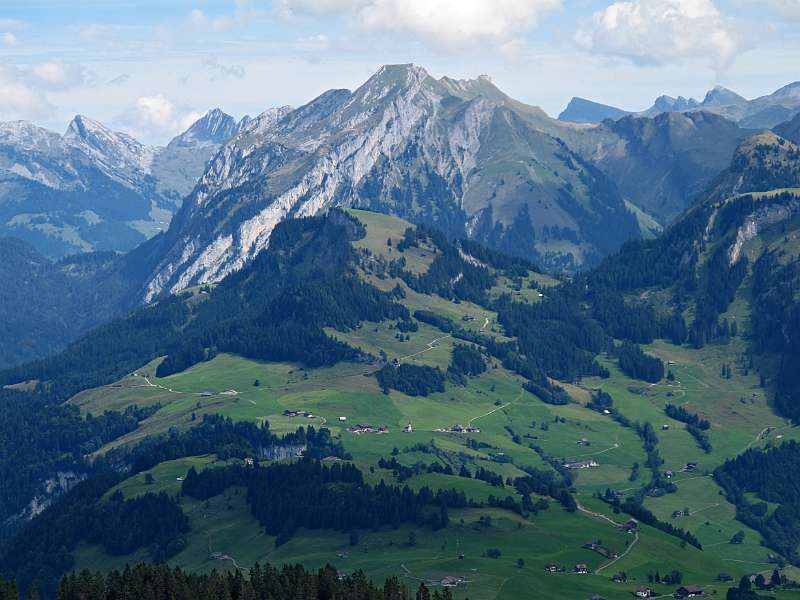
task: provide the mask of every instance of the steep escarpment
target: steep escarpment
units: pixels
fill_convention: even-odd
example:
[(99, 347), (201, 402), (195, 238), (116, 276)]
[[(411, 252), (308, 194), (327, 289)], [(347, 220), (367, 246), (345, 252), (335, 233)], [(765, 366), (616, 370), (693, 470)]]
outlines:
[[(513, 231), (523, 228), (530, 242), (517, 250), (547, 265), (572, 268), (595, 261), (623, 241), (638, 235), (637, 223), (605, 176), (579, 158), (565, 144), (537, 125), (543, 113), (507, 98), (485, 78), (474, 82), (434, 79), (414, 65), (385, 66), (356, 91), (331, 90), (300, 109), (283, 114), (270, 126), (242, 131), (218, 153), (167, 234), (152, 244), (162, 251), (142, 294), (146, 300), (202, 282), (215, 281), (242, 267), (268, 244), (271, 232), (279, 221), (295, 216), (308, 216), (336, 205), (371, 207), (434, 225), (453, 235), (477, 237), (503, 247)], [(611, 240), (606, 233), (616, 231)]]

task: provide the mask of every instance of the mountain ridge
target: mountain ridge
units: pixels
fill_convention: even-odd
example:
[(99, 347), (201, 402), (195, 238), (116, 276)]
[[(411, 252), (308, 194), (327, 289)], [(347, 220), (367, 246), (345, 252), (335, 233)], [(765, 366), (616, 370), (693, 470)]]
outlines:
[(125, 133), (113, 131), (94, 119), (76, 114), (63, 135), (21, 121), (0, 123), (0, 234), (20, 236), (52, 258), (59, 258), (65, 254), (95, 250), (127, 251), (165, 227), (183, 196), (191, 190), (211, 157), (228, 133), (247, 123), (248, 118), (231, 127), (228, 116), (221, 112), (211, 111), (163, 148), (143, 144)]
[[(331, 205), (392, 206), (398, 215), (431, 223), (448, 222), (444, 229), (455, 235), (482, 231), (488, 236), (500, 223), (499, 238), (518, 219), (523, 207), (505, 205), (506, 177), (493, 175), (495, 184), (479, 175), (484, 161), (499, 173), (511, 170), (512, 152), (506, 160), (481, 149), (507, 142), (542, 156), (528, 161), (527, 167), (507, 173), (523, 198), (537, 189), (545, 194), (555, 212), (528, 218), (527, 231), (551, 226), (551, 234), (575, 248), (569, 253), (544, 259), (557, 261), (568, 256), (578, 264), (598, 250), (586, 238), (593, 235), (582, 219), (603, 218), (604, 211), (617, 211), (622, 237), (635, 235), (635, 223), (601, 173), (586, 165), (555, 137), (533, 126), (545, 113), (509, 99), (485, 78), (469, 82), (433, 79), (423, 68), (412, 65), (385, 65), (355, 91), (332, 90), (278, 120), (258, 138), (249, 137), (247, 129), (228, 143), (216, 157), (183, 208), (174, 228), (154, 244), (167, 243), (166, 258), (156, 265), (144, 296), (148, 300), (167, 290), (176, 291), (194, 283), (216, 280), (240, 267), (268, 243), (269, 233), (278, 221), (290, 215), (307, 216)], [(218, 211), (238, 190), (237, 203), (246, 202), (252, 215), (237, 209), (242, 221), (236, 225), (229, 214), (219, 221), (216, 233), (209, 235), (209, 220), (201, 214), (214, 198), (212, 211)], [(423, 199), (407, 188), (411, 172), (439, 196), (435, 203), (417, 204)], [(587, 187), (604, 188), (593, 207)], [(390, 163), (396, 174), (377, 174)], [(548, 257), (544, 238), (537, 253)], [(547, 119), (547, 128), (556, 132), (560, 126)], [(531, 214), (539, 208), (528, 200), (527, 209)], [(496, 188), (491, 204), (481, 199), (494, 194), (488, 188)], [(392, 197), (388, 185), (398, 188)], [(495, 133), (508, 139), (491, 138)]]
[(573, 116), (569, 109), (573, 102), (583, 102), (596, 108), (594, 113), (574, 113), (579, 118), (578, 122), (598, 124), (607, 118), (617, 120), (631, 114), (636, 116), (653, 117), (666, 112), (685, 112), (708, 111), (725, 117), (739, 124), (744, 128), (758, 129), (763, 128), (770, 128), (790, 119), (800, 112), (800, 82), (795, 82), (784, 86), (771, 93), (749, 100), (729, 89), (719, 85), (708, 91), (702, 101), (680, 96), (676, 98), (666, 95), (659, 96), (650, 108), (638, 112), (625, 110), (576, 97), (571, 100), (567, 108), (557, 119), (568, 122)]

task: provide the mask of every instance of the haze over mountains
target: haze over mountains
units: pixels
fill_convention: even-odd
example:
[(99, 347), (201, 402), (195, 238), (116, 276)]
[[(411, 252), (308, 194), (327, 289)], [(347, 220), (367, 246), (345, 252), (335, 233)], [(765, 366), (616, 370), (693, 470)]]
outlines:
[(29, 242), (46, 255), (55, 258), (68, 254), (97, 250), (127, 251), (167, 226), (183, 197), (192, 189), (215, 151), (249, 119), (236, 123), (233, 118), (217, 109), (209, 112), (164, 148), (144, 145), (127, 134), (113, 131), (96, 121), (81, 115), (75, 116), (63, 136), (21, 121), (0, 123), (0, 234), (18, 237)]
[(653, 117), (663, 113), (678, 112), (706, 111), (721, 115), (735, 122), (745, 128), (771, 128), (789, 120), (800, 112), (800, 82), (794, 82), (770, 94), (749, 101), (732, 90), (718, 86), (709, 91), (701, 102), (696, 99), (663, 95), (657, 98), (652, 107), (640, 112), (634, 112), (577, 97), (573, 98), (557, 119), (563, 121), (582, 123), (599, 123), (607, 119), (616, 120), (628, 115)]

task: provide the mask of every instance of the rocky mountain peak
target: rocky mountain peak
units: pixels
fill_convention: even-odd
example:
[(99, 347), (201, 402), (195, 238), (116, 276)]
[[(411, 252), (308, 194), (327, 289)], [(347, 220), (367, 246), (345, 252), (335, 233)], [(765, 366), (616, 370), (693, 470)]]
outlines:
[(180, 135), (177, 139), (180, 143), (189, 144), (211, 144), (220, 145), (224, 143), (233, 135), (238, 131), (238, 124), (234, 118), (218, 108), (209, 111), (189, 127), (187, 131)]
[(748, 101), (738, 94), (729, 89), (719, 85), (717, 85), (707, 93), (702, 103), (703, 106), (747, 105)]
[(293, 107), (286, 105), (285, 106), (269, 108), (253, 118), (246, 116), (238, 123), (238, 131), (250, 134), (263, 134), (275, 124), (292, 111)]
[(98, 164), (106, 174), (119, 181), (130, 182), (136, 170), (148, 174), (154, 158), (157, 152), (156, 148), (143, 144), (127, 134), (113, 131), (99, 122), (82, 115), (76, 115), (69, 125), (63, 139), (67, 144), (77, 148), (96, 159)]
[(17, 120), (19, 121), (0, 122), (0, 144), (14, 145), (20, 148), (35, 149), (45, 151), (52, 150), (60, 148), (62, 140), (58, 134), (37, 126), (27, 121)]

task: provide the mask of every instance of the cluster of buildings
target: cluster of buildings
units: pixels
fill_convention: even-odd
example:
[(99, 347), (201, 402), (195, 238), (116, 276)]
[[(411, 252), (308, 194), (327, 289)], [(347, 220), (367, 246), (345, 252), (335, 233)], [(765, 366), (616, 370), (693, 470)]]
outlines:
[(456, 587), (461, 584), (466, 583), (466, 578), (462, 576), (445, 576), (441, 581), (442, 587)]
[(389, 433), (388, 427), (384, 426), (377, 427), (369, 424), (357, 424), (347, 428), (348, 432), (359, 435), (362, 434), (368, 434), (373, 433), (380, 434)]
[[(564, 566), (560, 566), (553, 563), (549, 563), (544, 567), (545, 572), (552, 573), (566, 573), (568, 569)], [(587, 574), (590, 572), (588, 566), (582, 563), (579, 563), (574, 566), (570, 572), (577, 574)]]
[(619, 526), (622, 529), (628, 533), (632, 533), (634, 534), (639, 532), (639, 526), (638, 521), (631, 519)]
[(286, 417), (290, 417), (295, 418), (293, 417), (315, 418), (314, 414), (308, 411), (300, 410), (293, 410), (285, 409), (282, 414)]
[[(708, 595), (701, 586), (687, 585), (679, 588), (671, 595), (675, 598), (683, 599), (688, 598), (698, 598), (707, 597)], [(641, 598), (647, 598), (656, 597), (660, 595), (647, 586), (640, 586), (634, 593), (635, 596)]]
[(471, 426), (464, 426), (457, 424), (446, 429), (440, 428), (434, 431), (440, 432), (463, 433), (480, 433), (481, 430), (479, 428)]
[(562, 465), (568, 469), (583, 469), (594, 468), (599, 467), (599, 463), (593, 459), (581, 461), (571, 462), (566, 462)]

